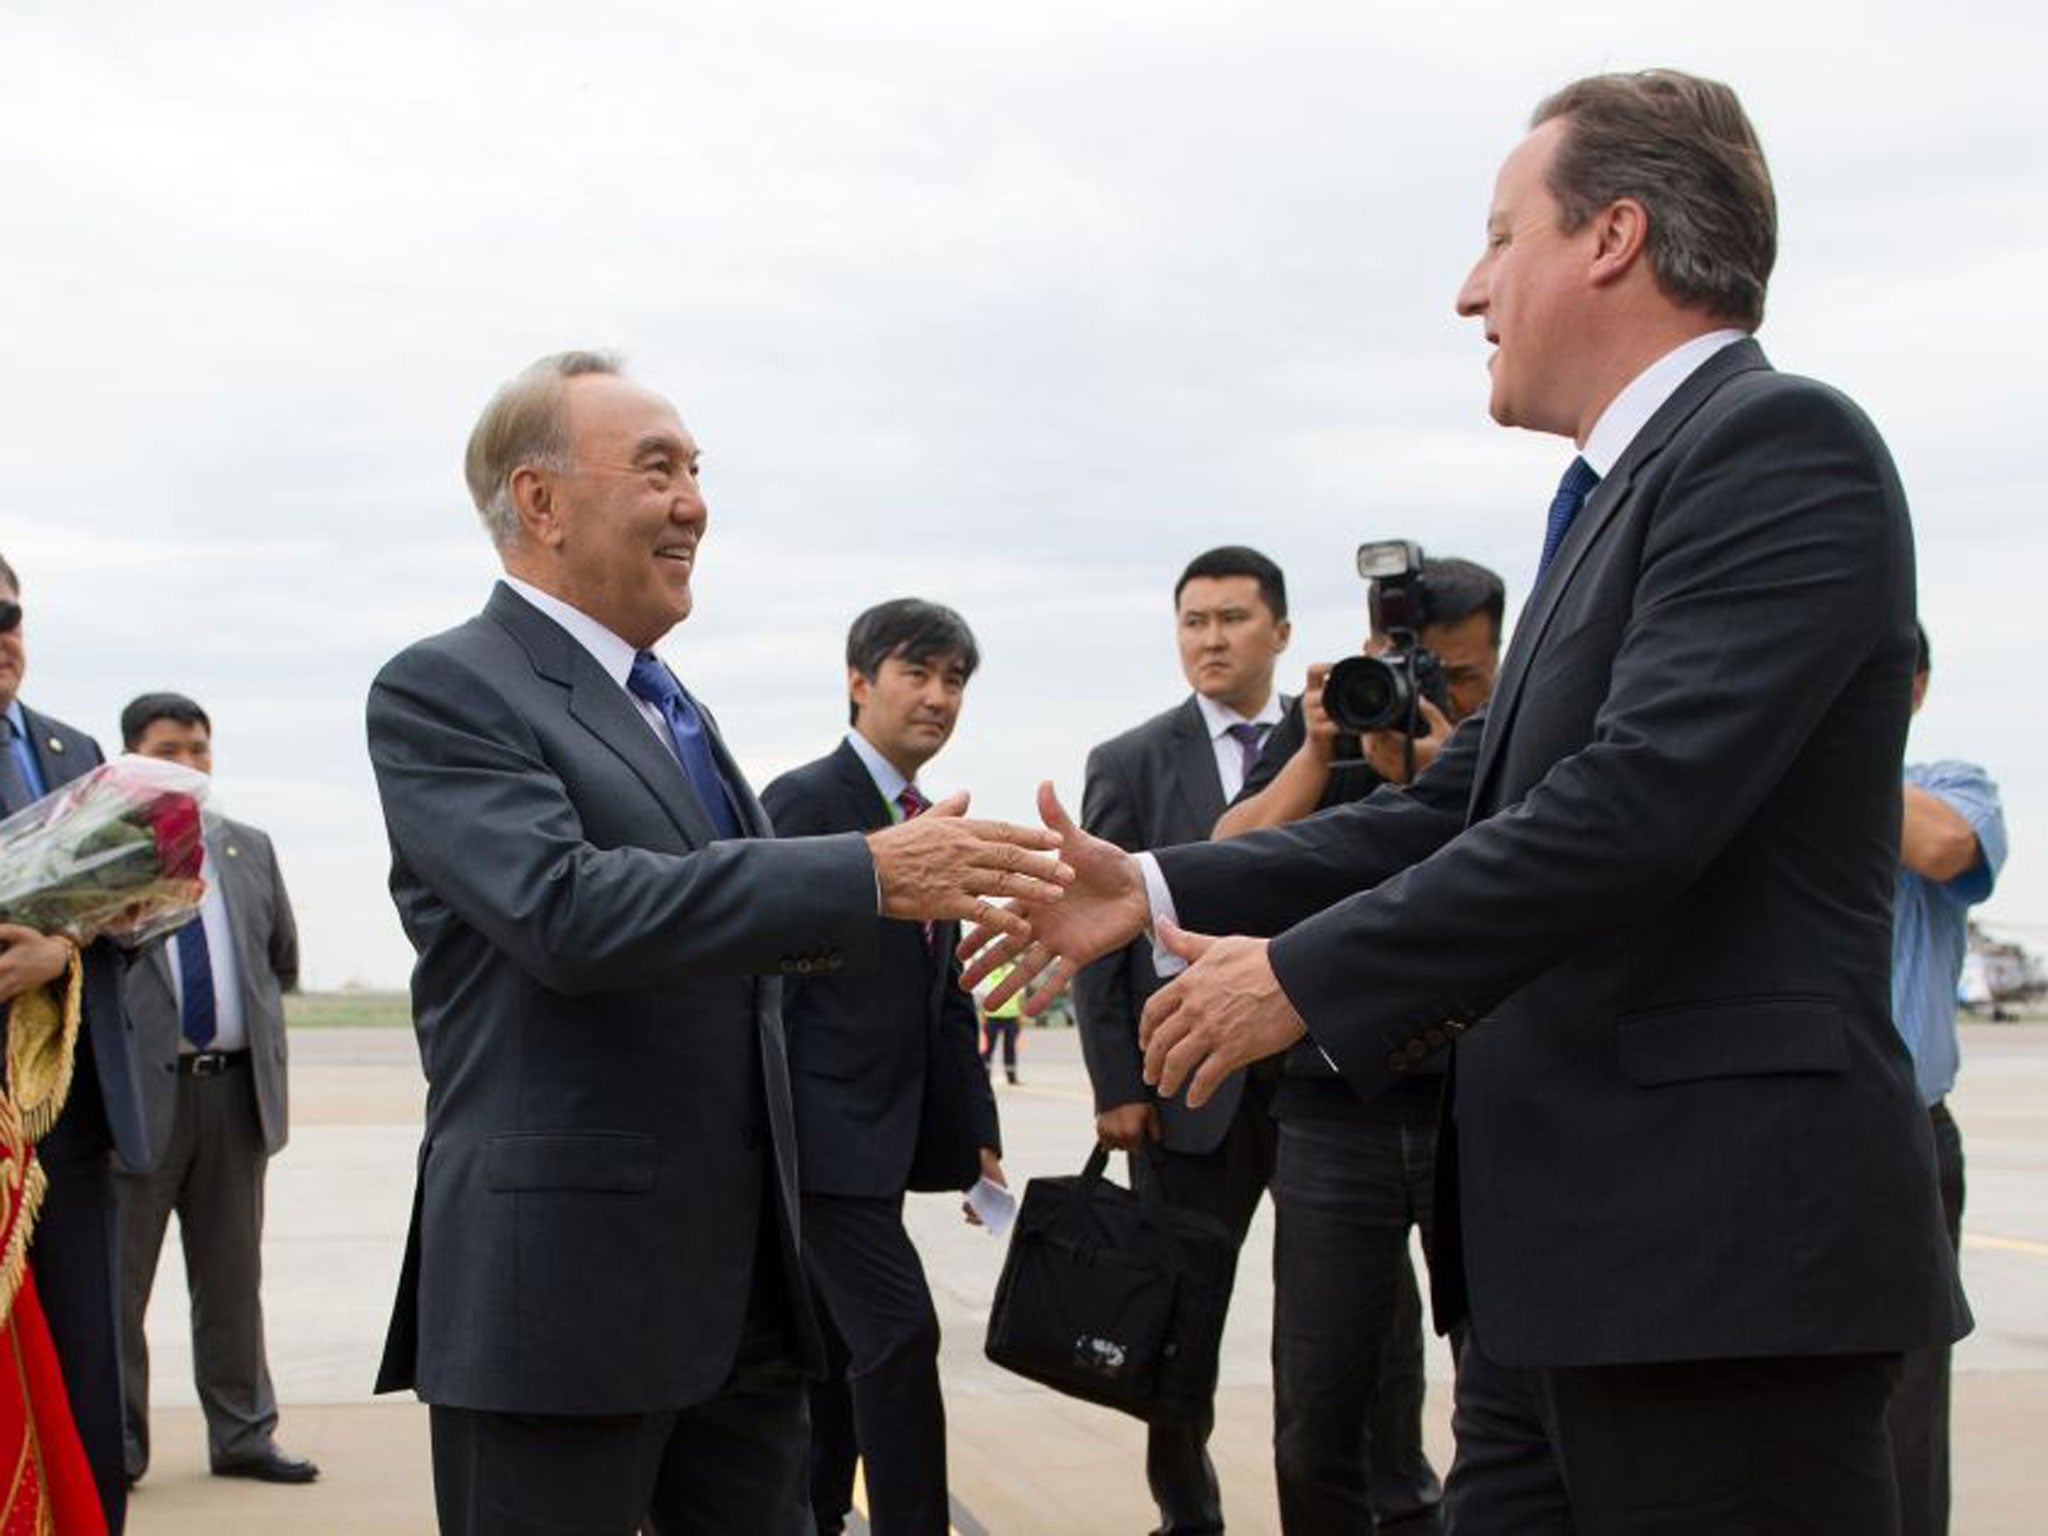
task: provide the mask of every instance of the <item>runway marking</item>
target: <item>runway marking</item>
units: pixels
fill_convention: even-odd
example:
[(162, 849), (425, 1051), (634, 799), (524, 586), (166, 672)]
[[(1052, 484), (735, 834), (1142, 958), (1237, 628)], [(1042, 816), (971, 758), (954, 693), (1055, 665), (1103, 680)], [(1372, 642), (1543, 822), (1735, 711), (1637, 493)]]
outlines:
[(2000, 1237), (1966, 1232), (1962, 1238), (1966, 1247), (1981, 1248), (2021, 1253), (2036, 1257), (2048, 1258), (2048, 1243), (2024, 1239)]

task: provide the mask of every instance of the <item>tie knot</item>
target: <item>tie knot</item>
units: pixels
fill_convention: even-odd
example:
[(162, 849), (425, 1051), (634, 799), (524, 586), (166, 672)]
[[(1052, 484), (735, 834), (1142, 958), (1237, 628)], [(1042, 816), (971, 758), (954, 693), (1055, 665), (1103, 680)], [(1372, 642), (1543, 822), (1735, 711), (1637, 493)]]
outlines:
[(635, 696), (666, 711), (682, 696), (681, 688), (664, 664), (652, 652), (640, 651), (634, 658), (627, 682), (628, 689)]
[(1261, 746), (1268, 729), (1266, 725), (1253, 722), (1239, 722), (1226, 727), (1226, 732), (1244, 748), (1256, 748)]
[(930, 808), (930, 801), (913, 785), (906, 785), (897, 797), (897, 803), (901, 809), (906, 820), (918, 816)]
[(1576, 500), (1583, 500), (1598, 483), (1601, 476), (1581, 457), (1575, 457), (1567, 468), (1559, 483), (1558, 498), (1570, 497)]

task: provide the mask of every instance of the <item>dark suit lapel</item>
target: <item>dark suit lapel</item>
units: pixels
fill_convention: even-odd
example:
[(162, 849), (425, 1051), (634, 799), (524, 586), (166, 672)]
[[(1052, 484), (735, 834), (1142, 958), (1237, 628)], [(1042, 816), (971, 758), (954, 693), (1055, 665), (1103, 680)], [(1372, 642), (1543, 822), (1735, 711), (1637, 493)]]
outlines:
[[(639, 777), (686, 840), (699, 847), (714, 841), (715, 832), (674, 755), (658, 739), (625, 690), (601, 668), (587, 650), (560, 625), (501, 583), (494, 590), (484, 611), (517, 637), (539, 675), (569, 690), (568, 712)], [(752, 806), (752, 814), (759, 819), (759, 806)]]
[(1486, 781), (1519, 701), (1529, 664), (1578, 569), (1621, 509), (1629, 503), (1634, 479), (1723, 384), (1738, 373), (1769, 366), (1754, 339), (1730, 344), (1704, 362), (1657, 411), (1631, 441), (1610, 473), (1599, 482), (1572, 524), (1531, 604), (1518, 620), (1487, 715), (1473, 781), (1475, 800)]
[(66, 739), (73, 733), (58, 730), (55, 723), (24, 705), (22, 713), (28, 747), (37, 767), (46, 794), (80, 776), (94, 765), (79, 741)]
[(1178, 795), (1193, 832), (1190, 839), (1205, 839), (1225, 808), (1213, 743), (1204, 716), (1191, 694), (1175, 718), (1167, 771), (1174, 792)]
[(257, 946), (258, 932), (268, 926), (257, 921), (267, 895), (250, 851), (232, 823), (218, 816), (205, 818), (208, 847), (229, 917), (244, 1002), (251, 996), (252, 967), (260, 966), (267, 970), (271, 961)]
[(846, 810), (861, 831), (876, 831), (893, 824), (895, 819), (866, 765), (850, 743), (843, 739), (831, 758), (844, 797)]

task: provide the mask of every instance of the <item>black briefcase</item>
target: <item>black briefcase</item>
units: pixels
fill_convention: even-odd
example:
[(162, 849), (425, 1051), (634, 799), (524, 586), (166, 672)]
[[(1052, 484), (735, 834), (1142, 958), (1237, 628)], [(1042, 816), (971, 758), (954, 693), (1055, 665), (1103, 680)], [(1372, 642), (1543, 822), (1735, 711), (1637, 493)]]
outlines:
[(985, 1350), (994, 1363), (1063, 1392), (1158, 1424), (1197, 1420), (1207, 1409), (1216, 1385), (1219, 1347), (1237, 1253), (1230, 1229), (1215, 1217), (1170, 1206), (1148, 1185), (1143, 1195), (1103, 1179), (1108, 1153), (1098, 1146), (1079, 1175), (1032, 1179), (1026, 1187), (992, 1308)]

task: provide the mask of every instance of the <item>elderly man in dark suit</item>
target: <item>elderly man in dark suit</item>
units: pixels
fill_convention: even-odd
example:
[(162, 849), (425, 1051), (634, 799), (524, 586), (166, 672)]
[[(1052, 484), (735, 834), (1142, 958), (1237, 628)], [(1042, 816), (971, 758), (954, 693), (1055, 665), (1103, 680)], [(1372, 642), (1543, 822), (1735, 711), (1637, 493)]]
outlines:
[[(56, 1124), (36, 1147), (49, 1187), (29, 1255), (65, 1379), (68, 1398), (110, 1528), (118, 1536), (125, 1519), (118, 1312), (117, 1215), (113, 1158), (129, 1166), (147, 1166), (151, 1150), (139, 1093), (135, 1038), (122, 1006), (121, 989), (128, 956), (103, 939), (84, 953), (83, 1017), (67, 1104)], [(104, 760), (93, 738), (22, 704), (19, 693), (26, 669), (25, 619), (19, 578), (0, 558), (0, 815), (11, 813), (86, 773)], [(68, 962), (69, 944), (13, 925), (0, 926), (0, 1005), (55, 978)]]
[(806, 1530), (804, 1372), (819, 1362), (818, 1338), (798, 1272), (794, 1156), (778, 979), (873, 966), (884, 917), (944, 921), (993, 911), (985, 896), (1055, 890), (1044, 834), (961, 818), (962, 800), (876, 833), (778, 840), (708, 715), (650, 648), (687, 615), (708, 512), (698, 486), (698, 450), (672, 406), (597, 353), (546, 357), (497, 392), (470, 437), (466, 478), (506, 573), (479, 617), (401, 652), (376, 678), (368, 704), (368, 739), (393, 854), (392, 895), (418, 955), (412, 1003), (429, 1090), (411, 1233), (378, 1389), (414, 1388), (430, 1404), (437, 1500), (444, 1528), (466, 1531)]
[[(1204, 837), (1240, 789), (1287, 704), (1273, 689), (1275, 665), (1290, 636), (1284, 575), (1268, 557), (1244, 546), (1224, 546), (1201, 553), (1182, 571), (1173, 591), (1178, 650), (1191, 693), (1181, 704), (1094, 748), (1087, 761), (1083, 823), (1098, 836), (1131, 850)], [(1137, 1026), (1147, 999), (1161, 985), (1148, 945), (1132, 944), (1081, 972), (1074, 990), (1081, 1039), (1094, 1090), (1097, 1133), (1103, 1144), (1129, 1152), (1133, 1181), (1148, 1181), (1173, 1203), (1214, 1216), (1229, 1225), (1241, 1242), (1276, 1166), (1272, 1098), (1279, 1079), (1278, 1062), (1232, 1079), (1210, 1103), (1198, 1109), (1154, 1096), (1143, 1082)], [(1149, 1427), (1146, 1471), (1165, 1534), (1182, 1536), (1222, 1530), (1221, 1496), (1207, 1448), (1207, 1420)]]
[[(148, 1358), (144, 1322), (169, 1215), (178, 1214), (190, 1292), (194, 1369), (215, 1474), (305, 1484), (319, 1476), (313, 1462), (284, 1453), (274, 1441), (278, 1409), (267, 1363), (260, 1293), (264, 1184), (268, 1161), (287, 1139), (287, 1081), (283, 995), (298, 986), (298, 932), (270, 839), (252, 826), (209, 813), (205, 819), (205, 898), (198, 917), (131, 967), (125, 996), (147, 1069), (140, 1075), (154, 1163), (147, 1170), (120, 1169), (117, 1184), (122, 1216), (122, 1343), (128, 1480), (141, 1479), (149, 1459)], [(125, 749), (212, 774), (212, 723), (198, 703), (177, 693), (152, 693), (133, 700), (121, 714)]]
[[(831, 1370), (812, 1390), (811, 1500), (821, 1536), (842, 1531), (851, 1500), (856, 1455), (864, 1462), (869, 1524), (876, 1536), (944, 1536), (950, 1526), (944, 1411), (937, 1365), (939, 1327), (926, 1279), (902, 1220), (905, 1191), (966, 1190), (981, 1176), (1002, 1183), (996, 1106), (976, 1051), (976, 1012), (970, 996), (957, 986), (954, 924), (885, 923), (875, 971), (858, 977), (814, 976), (786, 982), (784, 1006), (797, 1139), (806, 1268), (820, 1303)], [(979, 652), (970, 629), (953, 609), (915, 599), (898, 599), (870, 608), (853, 622), (846, 646), (852, 727), (836, 750), (773, 781), (761, 798), (782, 837), (877, 831), (921, 814), (929, 805), (916, 776), (951, 736)]]
[(1880, 436), (1855, 405), (1825, 386), (1772, 371), (1754, 340), (1775, 245), (1774, 199), (1761, 149), (1731, 89), (1663, 71), (1580, 80), (1546, 101), (1497, 179), (1484, 252), (1457, 299), (1490, 340), (1494, 418), (1575, 439), (1580, 449), (1552, 505), (1538, 577), (1489, 708), (1462, 727), (1415, 785), (1284, 828), (1137, 859), (1072, 832), (1065, 843), (1081, 881), (1039, 924), (1025, 969), (1126, 941), (1149, 921), (1189, 968), (1148, 1005), (1147, 1078), (1202, 1102), (1230, 1071), (1308, 1036), (1360, 1094), (1377, 1093), (1454, 1041), (1438, 1164), (1437, 1318), (1464, 1325), (1448, 1503), (1456, 1532), (1896, 1531), (1899, 1517), (1884, 1418), (1901, 1351), (1955, 1338), (1969, 1326), (1935, 1196), (1931, 1137), (1889, 1009), (1891, 901), (1914, 645), (1913, 550), (1904, 497)]

